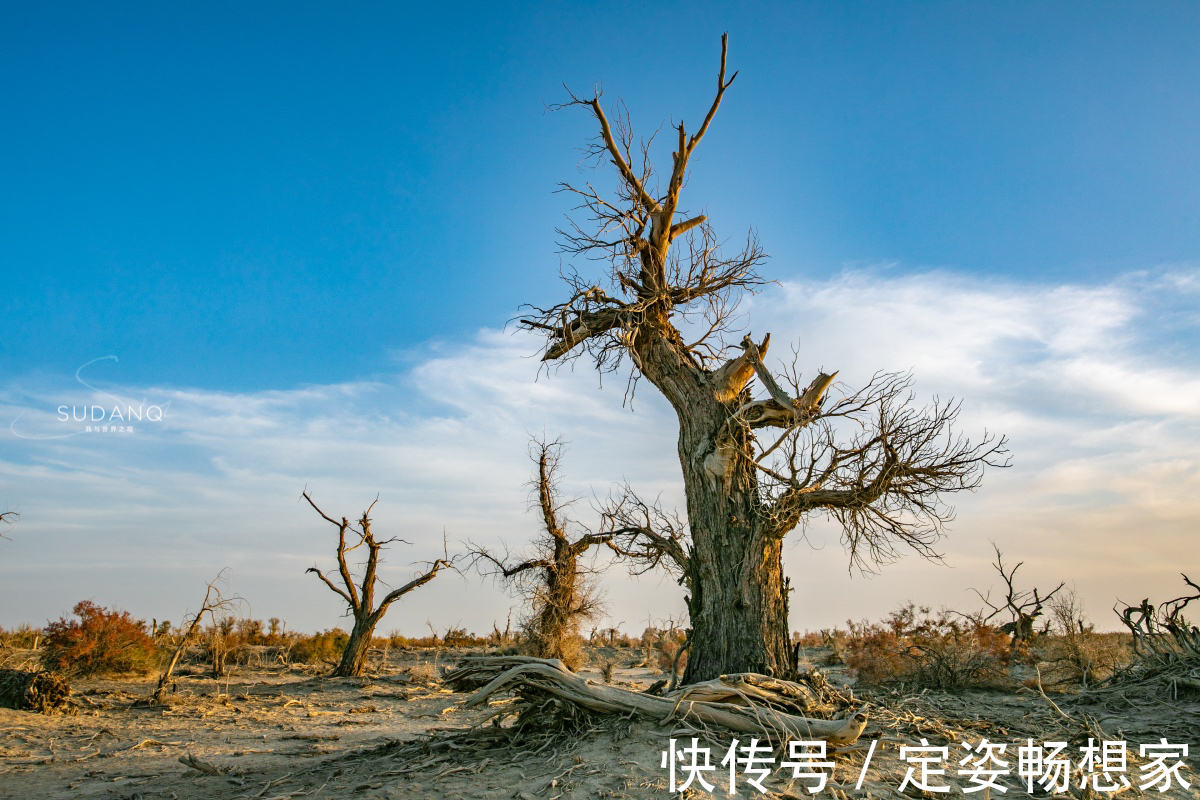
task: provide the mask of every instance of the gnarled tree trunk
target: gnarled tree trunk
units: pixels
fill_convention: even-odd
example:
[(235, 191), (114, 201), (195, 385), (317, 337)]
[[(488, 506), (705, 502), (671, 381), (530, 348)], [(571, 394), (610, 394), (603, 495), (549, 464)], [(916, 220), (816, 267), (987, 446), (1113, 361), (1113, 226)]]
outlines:
[[(702, 385), (694, 391), (668, 397), (677, 410), (680, 426), (678, 448), (686, 495), (691, 551), (684, 577), (691, 628), (691, 646), (683, 683), (692, 683), (735, 672), (754, 672), (784, 677), (793, 671), (782, 555), (782, 538), (769, 535), (762, 513), (756, 470), (740, 454), (749, 441), (723, 441), (727, 421), (737, 410), (738, 398), (727, 404), (717, 402), (711, 387)], [(646, 376), (658, 385), (656, 370), (646, 361)], [(669, 392), (687, 383), (662, 379)], [(714, 461), (724, 467), (720, 475), (713, 473)]]
[[(600, 134), (587, 152), (615, 167), (620, 183), (614, 197), (601, 197), (591, 185), (562, 187), (577, 196), (589, 219), (564, 233), (564, 250), (611, 263), (606, 287), (590, 283), (574, 271), (564, 274), (572, 297), (521, 320), (522, 326), (546, 334), (545, 361), (567, 360), (588, 352), (600, 371), (615, 370), (629, 357), (635, 375), (647, 378), (673, 406), (680, 424), (678, 447), (687, 501), (687, 524), (627, 493), (606, 512), (607, 530), (618, 538), (614, 548), (649, 569), (665, 564), (687, 588), (691, 627), (687, 683), (735, 672), (762, 672), (782, 678), (794, 670), (788, 634), (788, 599), (781, 558), (782, 538), (810, 513), (824, 512), (842, 524), (853, 563), (893, 558), (897, 542), (928, 556), (949, 514), (938, 494), (976, 488), (984, 465), (1001, 463), (1005, 441), (992, 437), (975, 446), (949, 432), (958, 406), (938, 403), (922, 411), (908, 407), (909, 380), (903, 375), (877, 374), (865, 388), (824, 408), (824, 397), (836, 375), (820, 373), (804, 388), (794, 370), (782, 383), (762, 364), (769, 342), (743, 338), (740, 352), (724, 335), (733, 333), (738, 296), (767, 282), (755, 271), (765, 257), (752, 233), (739, 253), (725, 256), (704, 215), (688, 217), (680, 203), (691, 155), (706, 133), (737, 73), (726, 79), (727, 40), (724, 36), (715, 97), (700, 127), (690, 136), (681, 121), (668, 179), (658, 186), (646, 143), (639, 150), (625, 114), (612, 126), (597, 97), (587, 100), (572, 95), (569, 105), (588, 108), (600, 125)], [(848, 420), (849, 440), (840, 442), (835, 420)], [(755, 400), (748, 386), (756, 378), (768, 396)], [(772, 433), (773, 445), (756, 439), (759, 430)]]
[(337, 677), (352, 677), (361, 675), (365, 669), (375, 627), (378, 621), (378, 615), (370, 614), (356, 620), (353, 626), (339, 662), (330, 675)]

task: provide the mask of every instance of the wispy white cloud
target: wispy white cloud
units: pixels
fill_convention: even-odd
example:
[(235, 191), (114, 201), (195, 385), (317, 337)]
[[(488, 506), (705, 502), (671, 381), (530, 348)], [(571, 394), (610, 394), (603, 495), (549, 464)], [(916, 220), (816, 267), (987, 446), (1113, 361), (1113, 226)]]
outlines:
[[(443, 528), (452, 548), (463, 539), (520, 544), (536, 526), (525, 510), (529, 434), (561, 435), (573, 444), (565, 466), (566, 492), (586, 496), (624, 478), (675, 503), (680, 499), (673, 414), (648, 385), (639, 389), (633, 412), (622, 406), (624, 383), (618, 378), (599, 390), (597, 375), (584, 367), (539, 376), (532, 338), (485, 329), (470, 341), (408, 352), (399, 371), (367, 381), (254, 393), (127, 387), (107, 392), (168, 407), (162, 423), (140, 425), (134, 434), (87, 434), (64, 439), (3, 438), (0, 500), (23, 511), (20, 527), (3, 547), (7, 589), (1, 625), (61, 614), (83, 596), (127, 606), (144, 616), (178, 616), (204, 582), (226, 565), (234, 568), (235, 589), (252, 601), (254, 613), (309, 628), (337, 623), (335, 598), (302, 571), (330, 556), (329, 532), (297, 498), (306, 485), (332, 514), (355, 514), (378, 494), (377, 525), (415, 542), (389, 555), (396, 581), (441, 550)], [(828, 626), (849, 617), (876, 616), (904, 598), (933, 603), (969, 604), (966, 588), (988, 584), (989, 537), (1000, 542), (1032, 581), (1074, 580), (1100, 618), (1116, 596), (1155, 596), (1181, 567), (1200, 518), (1200, 385), (1195, 365), (1175, 357), (1180, 342), (1197, 343), (1197, 323), (1177, 298), (1200, 287), (1195, 270), (1132, 274), (1102, 286), (1049, 286), (981, 281), (948, 272), (853, 271), (828, 280), (787, 282), (756, 297), (746, 309), (755, 333), (772, 332), (776, 357), (794, 340), (804, 371), (837, 369), (847, 386), (859, 386), (879, 369), (913, 370), (918, 397), (961, 397), (963, 432), (1002, 431), (1011, 437), (1015, 466), (988, 476), (979, 494), (957, 499), (959, 517), (943, 546), (950, 568), (908, 559), (869, 579), (849, 576), (837, 531), (818, 518), (786, 551), (796, 591), (794, 626)], [(390, 616), (386, 626), (417, 630), (425, 620), (485, 629), (509, 603), (495, 588), (452, 576), (435, 582)], [(75, 426), (55, 418), (58, 405), (107, 403), (66, 376), (61, 382), (11, 380), (0, 396), (0, 411), (26, 435), (56, 435)], [(612, 617), (636, 628), (652, 606), (657, 617), (682, 612), (682, 592), (672, 581), (654, 578), (635, 583), (612, 577)]]

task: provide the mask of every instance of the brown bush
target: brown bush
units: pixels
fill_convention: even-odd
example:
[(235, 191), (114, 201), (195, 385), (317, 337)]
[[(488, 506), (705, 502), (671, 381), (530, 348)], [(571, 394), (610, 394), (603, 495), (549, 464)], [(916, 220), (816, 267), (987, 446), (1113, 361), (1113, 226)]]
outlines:
[(934, 616), (927, 607), (918, 608), (911, 603), (893, 612), (881, 623), (849, 623), (850, 632), (844, 643), (847, 665), (854, 669), (859, 681), (868, 685), (905, 684), (954, 692), (974, 688), (996, 688), (1008, 685), (1007, 666), (1010, 656), (1008, 637), (978, 619), (958, 616), (944, 610)]
[(41, 661), (45, 668), (80, 675), (123, 673), (148, 673), (157, 666), (157, 651), (143, 621), (135, 621), (127, 611), (107, 610), (90, 601), (82, 601), (74, 606), (73, 613), (78, 619), (69, 619), (65, 616), (47, 626)]
[(1119, 669), (1129, 663), (1132, 657), (1132, 639), (1129, 635), (1116, 633), (1098, 634), (1085, 616), (1082, 602), (1072, 589), (1055, 598), (1050, 604), (1054, 633), (1042, 640), (1040, 648), (1044, 659), (1051, 666), (1044, 676), (1048, 683), (1079, 685), (1085, 688), (1111, 676)]

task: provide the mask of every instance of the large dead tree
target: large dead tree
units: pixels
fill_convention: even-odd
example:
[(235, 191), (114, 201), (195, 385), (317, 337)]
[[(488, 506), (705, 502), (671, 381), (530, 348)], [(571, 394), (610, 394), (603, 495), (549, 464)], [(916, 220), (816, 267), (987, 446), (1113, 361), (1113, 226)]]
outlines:
[(558, 485), (558, 468), (564, 447), (560, 441), (548, 442), (539, 440), (532, 443), (530, 455), (538, 467), (532, 484), (534, 504), (540, 516), (542, 532), (533, 543), (531, 554), (514, 559), (499, 555), (479, 545), (471, 545), (470, 552), (477, 566), (514, 588), (529, 602), (530, 612), (523, 625), (530, 655), (541, 658), (558, 658), (574, 668), (579, 660), (577, 649), (571, 645), (578, 635), (582, 623), (600, 612), (599, 596), (590, 576), (590, 568), (580, 560), (590, 549), (610, 544), (614, 533), (571, 533), (572, 522), (565, 515), (566, 502), (562, 500)]
[[(322, 511), (306, 491), (301, 495), (322, 518), (338, 528), (337, 562), (342, 585), (338, 586), (316, 567), (309, 568), (306, 572), (314, 573), (334, 592), (344, 600), (354, 621), (348, 640), (339, 663), (332, 672), (332, 676), (345, 677), (362, 675), (374, 630), (393, 602), (430, 581), (445, 567), (453, 568), (453, 560), (448, 556), (434, 561), (426, 571), (404, 585), (386, 593), (376, 606), (375, 586), (383, 581), (377, 575), (381, 550), (390, 543), (404, 540), (395, 537), (377, 541), (371, 528), (370, 514), (374, 506), (374, 501), (362, 514), (355, 526), (346, 517), (336, 520)], [(350, 553), (365, 547), (365, 561), (361, 579), (356, 583), (349, 561)], [(356, 542), (350, 544), (349, 538), (357, 538)]]
[(685, 212), (682, 197), (691, 158), (708, 131), (736, 74), (726, 76), (727, 41), (724, 36), (715, 96), (699, 128), (691, 135), (681, 121), (669, 171), (661, 184), (652, 166), (651, 142), (637, 144), (626, 112), (609, 119), (599, 99), (573, 96), (563, 106), (585, 108), (599, 124), (599, 134), (586, 151), (594, 161), (616, 167), (616, 188), (604, 192), (592, 185), (562, 187), (580, 200), (576, 214), (562, 235), (565, 252), (608, 263), (607, 275), (596, 281), (568, 271), (568, 299), (530, 312), (520, 324), (547, 337), (543, 360), (560, 363), (586, 354), (602, 372), (631, 364), (631, 386), (644, 377), (671, 403), (679, 420), (678, 452), (687, 498), (686, 528), (663, 531), (652, 523), (659, 512), (638, 499), (615, 503), (613, 522), (628, 553), (671, 567), (686, 587), (692, 630), (686, 682), (699, 681), (734, 672), (791, 673), (794, 667), (788, 633), (788, 589), (780, 560), (784, 537), (812, 513), (823, 513), (841, 523), (853, 563), (861, 567), (893, 558), (905, 544), (928, 557), (952, 512), (940, 500), (944, 493), (976, 488), (985, 465), (1003, 463), (1005, 439), (987, 436), (977, 445), (951, 433), (958, 405), (938, 402), (927, 408), (912, 407), (908, 376), (880, 373), (861, 390), (833, 402), (828, 396), (837, 374), (820, 373), (804, 382), (794, 367), (773, 373), (765, 363), (770, 336), (730, 347), (738, 298), (766, 282), (756, 271), (766, 257), (752, 233), (738, 253), (726, 255), (704, 215)]

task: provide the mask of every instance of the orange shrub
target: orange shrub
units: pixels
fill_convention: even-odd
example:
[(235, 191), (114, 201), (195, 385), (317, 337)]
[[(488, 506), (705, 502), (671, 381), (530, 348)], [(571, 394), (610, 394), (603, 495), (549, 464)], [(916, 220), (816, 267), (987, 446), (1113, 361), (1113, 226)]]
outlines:
[(107, 610), (90, 601), (81, 601), (72, 609), (76, 619), (69, 619), (65, 616), (47, 626), (42, 657), (43, 666), (48, 669), (65, 671), (80, 675), (132, 672), (144, 674), (154, 669), (157, 663), (157, 651), (143, 621), (135, 621), (127, 611)]

